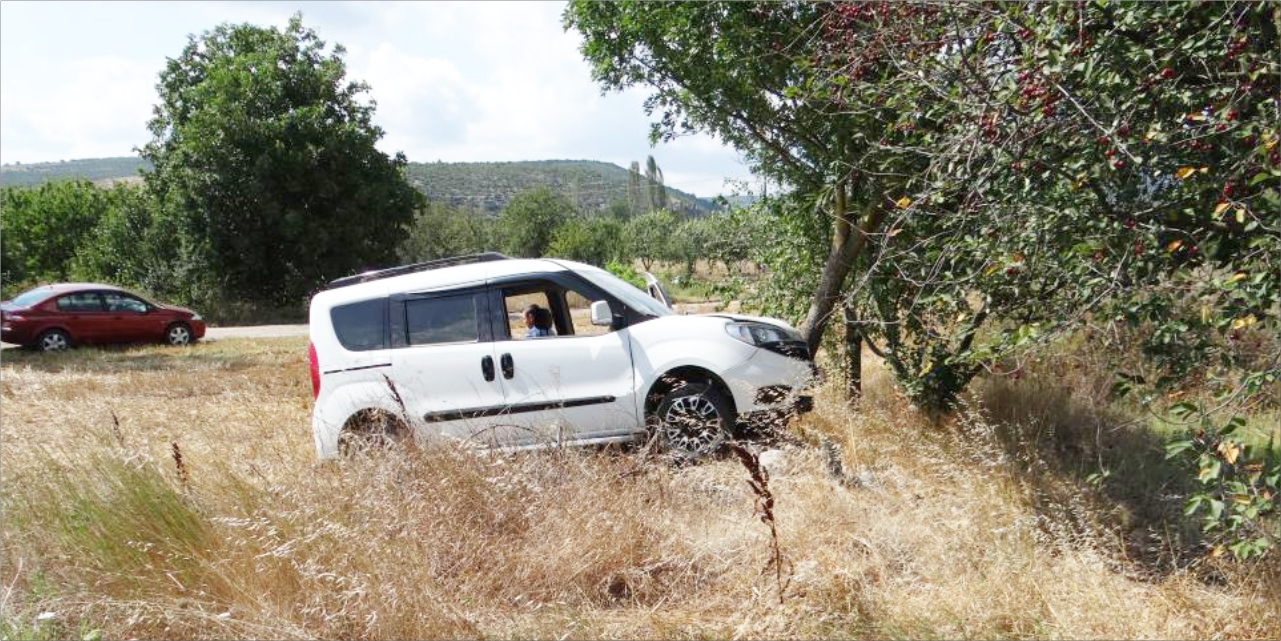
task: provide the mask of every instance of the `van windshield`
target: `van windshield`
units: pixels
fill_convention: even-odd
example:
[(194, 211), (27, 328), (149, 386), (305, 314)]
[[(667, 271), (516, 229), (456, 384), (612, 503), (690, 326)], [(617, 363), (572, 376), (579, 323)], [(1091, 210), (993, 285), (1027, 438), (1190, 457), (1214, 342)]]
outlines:
[(672, 310), (631, 284), (606, 271), (595, 269), (588, 270), (583, 269), (579, 273), (597, 286), (609, 292), (618, 298), (625, 304), (643, 314), (656, 317), (675, 314)]

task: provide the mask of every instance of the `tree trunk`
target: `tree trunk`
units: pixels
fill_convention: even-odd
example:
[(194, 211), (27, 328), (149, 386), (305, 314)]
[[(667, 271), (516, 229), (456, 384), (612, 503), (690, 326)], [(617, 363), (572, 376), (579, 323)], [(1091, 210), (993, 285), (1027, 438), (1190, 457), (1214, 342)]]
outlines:
[(854, 400), (862, 396), (862, 360), (861, 355), (863, 342), (861, 327), (857, 319), (857, 314), (852, 303), (847, 300), (843, 308), (843, 315), (845, 334), (845, 347), (848, 367), (847, 388), (847, 400)]
[(801, 328), (812, 357), (816, 354), (824, 331), (841, 293), (847, 275), (866, 244), (868, 235), (878, 228), (887, 213), (880, 202), (871, 202), (864, 209), (863, 223), (856, 227), (857, 220), (851, 218), (846, 208), (845, 187), (844, 182), (838, 188), (833, 211), (836, 226), (832, 247), (806, 319)]

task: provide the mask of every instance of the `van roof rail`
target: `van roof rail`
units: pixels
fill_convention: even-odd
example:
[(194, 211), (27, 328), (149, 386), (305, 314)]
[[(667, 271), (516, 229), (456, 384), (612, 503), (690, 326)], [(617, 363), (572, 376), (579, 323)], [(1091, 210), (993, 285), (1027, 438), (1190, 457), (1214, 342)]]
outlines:
[(512, 259), (508, 256), (497, 252), (480, 253), (434, 260), (378, 270), (374, 270), (333, 280), (328, 283), (325, 289), (332, 289), (407, 274), (436, 269), (461, 265)]

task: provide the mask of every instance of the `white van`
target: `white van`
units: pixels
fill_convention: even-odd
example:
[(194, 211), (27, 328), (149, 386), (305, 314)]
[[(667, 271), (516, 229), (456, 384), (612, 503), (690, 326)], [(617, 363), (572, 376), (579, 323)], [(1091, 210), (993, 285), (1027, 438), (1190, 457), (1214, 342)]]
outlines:
[[(617, 277), (594, 266), (557, 259), (519, 259), (488, 253), (370, 272), (335, 281), (311, 299), (309, 357), (315, 402), (312, 423), (318, 456), (333, 457), (350, 444), (389, 437), (453, 437), (483, 446), (515, 449), (563, 444), (579, 445), (627, 441), (654, 435), (677, 456), (697, 456), (717, 450), (739, 421), (763, 413), (809, 411), (811, 399), (803, 394), (816, 370), (799, 332), (780, 320), (724, 314), (681, 315)], [(526, 338), (525, 310), (534, 304), (551, 313), (550, 336)]]

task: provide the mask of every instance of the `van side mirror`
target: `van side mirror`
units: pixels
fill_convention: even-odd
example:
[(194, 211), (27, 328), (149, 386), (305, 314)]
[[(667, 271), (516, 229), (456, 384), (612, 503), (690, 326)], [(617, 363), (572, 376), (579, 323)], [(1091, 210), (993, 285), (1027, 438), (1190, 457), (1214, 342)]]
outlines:
[(598, 326), (611, 326), (615, 323), (608, 301), (598, 301), (592, 302), (590, 307), (591, 317), (591, 324)]

